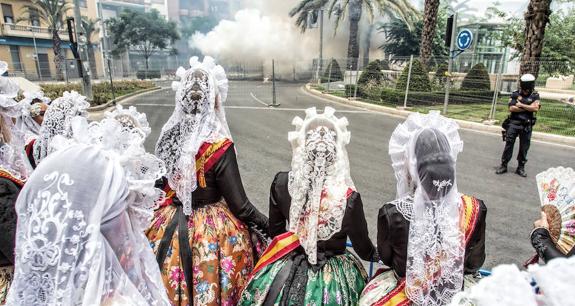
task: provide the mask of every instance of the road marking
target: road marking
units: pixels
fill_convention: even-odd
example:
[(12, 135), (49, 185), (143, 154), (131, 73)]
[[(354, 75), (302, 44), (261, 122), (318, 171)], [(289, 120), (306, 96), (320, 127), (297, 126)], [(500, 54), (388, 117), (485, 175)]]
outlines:
[[(260, 110), (281, 111), (298, 111), (298, 112), (307, 110), (305, 109), (307, 108), (291, 108), (279, 107), (275, 108), (271, 107), (267, 107), (245, 106), (235, 106), (231, 105), (233, 106), (225, 106), (226, 109), (247, 109)], [(373, 112), (358, 110), (336, 110), (337, 113), (369, 113), (371, 114)]]
[(268, 104), (257, 98), (253, 93), (254, 92), (250, 92), (250, 96), (256, 101), (265, 106), (268, 106)]
[[(304, 108), (288, 108), (280, 107), (276, 108), (265, 106), (267, 107), (253, 106), (228, 105), (224, 107), (227, 109), (246, 109), (257, 110), (280, 111), (296, 111), (298, 112), (307, 110)], [(360, 114), (364, 113), (375, 114), (377, 113), (366, 110), (335, 110), (339, 113), (356, 113)], [(164, 107), (175, 107), (172, 105), (164, 104), (142, 103), (135, 106), (143, 106)]]

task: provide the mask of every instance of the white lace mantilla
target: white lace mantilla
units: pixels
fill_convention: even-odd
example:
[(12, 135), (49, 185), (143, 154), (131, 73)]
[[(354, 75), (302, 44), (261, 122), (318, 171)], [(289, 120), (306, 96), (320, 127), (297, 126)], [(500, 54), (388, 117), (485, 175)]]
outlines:
[(334, 109), (327, 107), (323, 114), (319, 115), (314, 108), (306, 110), (306, 120), (295, 117), (296, 132), (290, 132), (289, 137), (293, 147), (292, 168), (289, 174), (288, 190), (292, 199), (289, 218), (289, 230), (297, 235), (302, 246), (308, 256), (308, 261), (312, 264), (317, 264), (317, 242), (330, 239), (334, 234), (340, 231), (347, 202), (347, 192), (349, 188), (354, 189), (349, 172), (349, 163), (345, 146), (349, 141), (349, 133), (346, 128), (347, 122), (346, 118), (339, 119), (334, 116)]

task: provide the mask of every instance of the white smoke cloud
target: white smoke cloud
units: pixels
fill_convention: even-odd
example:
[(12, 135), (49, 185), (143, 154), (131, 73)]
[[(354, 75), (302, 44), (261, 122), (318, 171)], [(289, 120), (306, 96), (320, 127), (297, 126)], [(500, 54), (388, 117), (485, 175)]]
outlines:
[(206, 34), (197, 33), (192, 36), (192, 45), (199, 49), (205, 54), (211, 54), (223, 60), (252, 60), (259, 59), (298, 60), (306, 58), (310, 53), (310, 46), (315, 45), (314, 39), (309, 35), (301, 35), (289, 21), (284, 19), (265, 16), (258, 9), (245, 9), (237, 12), (233, 20), (223, 20), (210, 32)]
[[(208, 54), (224, 61), (233, 62), (267, 62), (273, 59), (282, 62), (307, 62), (319, 56), (319, 29), (308, 29), (304, 34), (295, 24), (295, 19), (288, 16), (289, 11), (302, 0), (284, 0), (280, 1), (260, 0), (249, 0), (244, 2), (245, 9), (238, 11), (232, 20), (223, 20), (210, 32), (206, 34), (198, 33), (192, 36), (190, 43), (192, 47), (199, 49), (203, 54)], [(348, 24), (346, 20), (342, 21), (336, 33), (334, 25), (334, 18), (328, 18), (326, 11), (324, 21), (324, 59), (334, 58), (339, 59), (345, 58), (347, 54)], [(383, 42), (382, 35), (376, 31), (372, 32), (371, 57), (383, 56), (377, 48)], [(362, 44), (359, 49), (364, 49), (363, 42), (370, 26), (366, 15), (360, 24)]]

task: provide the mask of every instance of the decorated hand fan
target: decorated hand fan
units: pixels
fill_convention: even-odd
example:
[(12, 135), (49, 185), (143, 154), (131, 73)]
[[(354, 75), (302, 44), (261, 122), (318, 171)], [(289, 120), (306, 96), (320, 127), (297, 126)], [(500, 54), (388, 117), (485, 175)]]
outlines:
[(542, 207), (542, 210), (546, 213), (548, 221), (550, 234), (557, 247), (562, 253), (567, 254), (575, 245), (575, 171), (571, 168), (556, 167), (558, 168), (551, 168), (537, 175), (536, 180)]

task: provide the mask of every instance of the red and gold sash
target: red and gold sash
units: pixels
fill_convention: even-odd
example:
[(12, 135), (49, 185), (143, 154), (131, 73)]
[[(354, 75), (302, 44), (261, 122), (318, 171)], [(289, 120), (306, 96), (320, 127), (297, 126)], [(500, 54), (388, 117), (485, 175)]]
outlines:
[[(203, 143), (196, 155), (196, 169), (198, 186), (202, 188), (206, 187), (205, 173), (212, 169), (227, 150), (233, 143), (230, 139), (224, 139), (215, 143)], [(175, 191), (173, 191), (167, 183), (164, 186), (163, 190), (166, 194), (165, 201), (159, 207), (169, 206), (172, 202), (172, 199), (175, 195)]]
[[(473, 197), (465, 195), (462, 195), (463, 204), (461, 208), (460, 218), (460, 224), (463, 228), (465, 239), (466, 246), (475, 229), (475, 226), (478, 219), (480, 206), (479, 200)], [(380, 300), (373, 304), (373, 306), (392, 306), (396, 305), (401, 306), (409, 305), (410, 301), (405, 292), (405, 287), (406, 285), (405, 278), (398, 281), (396, 288), (390, 292)]]
[(11, 181), (15, 184), (21, 188), (24, 184), (24, 181), (21, 180), (17, 178), (12, 174), (9, 172), (5, 170), (0, 168), (0, 177), (7, 179)]
[[(282, 234), (275, 237), (270, 244), (266, 249), (262, 255), (254, 268), (252, 272), (252, 276), (262, 269), (266, 266), (280, 259), (301, 245), (300, 244), (298, 237), (295, 233), (287, 232)], [(352, 188), (348, 188), (346, 195), (346, 200), (350, 197), (354, 191)]]
[(263, 268), (268, 265), (276, 261), (286, 255), (300, 246), (300, 243), (296, 234), (291, 232), (286, 232), (275, 237), (270, 244), (266, 249), (260, 258), (251, 274), (254, 275)]

